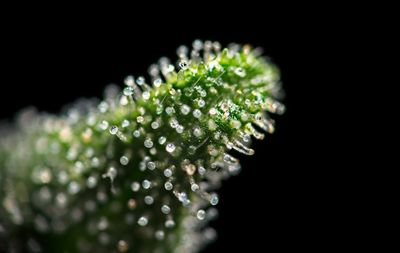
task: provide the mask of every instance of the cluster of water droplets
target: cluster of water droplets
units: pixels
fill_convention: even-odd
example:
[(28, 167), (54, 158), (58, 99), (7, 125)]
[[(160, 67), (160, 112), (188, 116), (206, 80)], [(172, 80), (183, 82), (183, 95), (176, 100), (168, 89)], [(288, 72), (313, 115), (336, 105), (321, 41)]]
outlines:
[[(222, 180), (241, 171), (239, 161), (230, 150), (249, 155), (254, 154), (254, 150), (250, 148), (251, 138), (264, 139), (262, 131), (272, 133), (274, 129), (274, 122), (265, 111), (283, 114), (284, 106), (273, 98), (278, 95), (279, 78), (273, 67), (259, 58), (256, 52), (249, 47), (233, 44), (221, 51), (221, 45), (217, 42), (195, 40), (191, 49), (182, 45), (177, 49), (178, 61), (175, 65), (168, 59), (163, 57), (149, 68), (149, 78), (128, 76), (124, 81), (125, 86), (121, 92), (114, 86), (107, 89), (105, 99), (96, 106), (73, 107), (65, 118), (44, 118), (42, 123), (45, 133), (34, 139), (33, 144), (36, 155), (42, 163), (27, 171), (35, 185), (32, 195), (32, 205), (41, 211), (36, 214), (30, 213), (35, 229), (41, 233), (56, 233), (62, 238), (64, 232), (83, 227), (85, 231), (75, 245), (80, 252), (112, 252), (130, 252), (151, 242), (153, 252), (162, 251), (169, 242), (180, 241), (175, 252), (194, 252), (216, 237), (215, 231), (205, 225), (216, 217), (219, 198), (216, 192)], [(10, 192), (3, 204), (6, 212), (15, 214), (14, 223), (24, 223), (21, 213), (23, 207)], [(180, 239), (174, 229), (178, 225), (184, 230)], [(22, 159), (14, 165), (29, 166)]]

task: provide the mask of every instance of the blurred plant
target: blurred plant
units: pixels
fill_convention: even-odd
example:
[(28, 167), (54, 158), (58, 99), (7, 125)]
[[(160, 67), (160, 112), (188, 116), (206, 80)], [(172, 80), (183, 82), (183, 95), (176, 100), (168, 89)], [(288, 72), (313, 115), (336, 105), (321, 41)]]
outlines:
[(218, 42), (195, 40), (191, 50), (182, 45), (177, 51), (179, 58), (177, 72), (166, 57), (149, 67), (150, 83), (141, 77), (128, 76), (125, 80), (125, 87), (121, 93), (116, 86), (107, 87), (103, 101), (87, 100), (79, 101), (62, 116), (38, 114), (33, 109), (27, 110), (20, 115), (16, 129), (4, 128), (0, 143), (0, 252), (196, 252), (217, 236), (213, 229), (206, 226), (208, 221), (216, 217), (219, 198), (215, 191), (220, 185), (221, 180), (239, 172), (240, 168), (238, 160), (228, 153), (231, 149), (251, 156), (254, 152), (249, 146), (252, 138), (263, 139), (265, 135), (258, 128), (270, 133), (274, 132), (274, 122), (265, 112), (282, 113), (285, 107), (274, 99), (280, 94), (279, 76), (277, 68), (260, 55), (260, 50), (234, 44), (223, 50)]

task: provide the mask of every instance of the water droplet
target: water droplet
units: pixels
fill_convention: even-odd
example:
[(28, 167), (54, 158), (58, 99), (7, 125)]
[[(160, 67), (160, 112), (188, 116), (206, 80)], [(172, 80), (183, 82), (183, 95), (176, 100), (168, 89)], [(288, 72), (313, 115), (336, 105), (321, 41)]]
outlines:
[(108, 109), (109, 107), (108, 103), (104, 101), (102, 101), (98, 106), (98, 108), (101, 113), (105, 113)]
[(214, 206), (218, 204), (219, 200), (218, 196), (216, 194), (212, 194), (210, 200), (210, 204)]
[(125, 119), (126, 120), (123, 120), (122, 124), (121, 124), (123, 128), (127, 127), (131, 124), (130, 123), (129, 121)]
[(171, 169), (167, 168), (169, 169), (165, 169), (164, 172), (164, 176), (167, 177), (171, 177), (172, 176), (172, 172)]
[(234, 71), (234, 73), (240, 77), (245, 77), (246, 73), (244, 69), (239, 67), (240, 68), (236, 68)]
[(118, 131), (118, 127), (114, 125), (112, 127), (111, 125), (110, 131), (109, 129), (110, 134), (115, 135)]
[(97, 225), (98, 229), (100, 230), (104, 230), (108, 228), (109, 223), (106, 217), (101, 217)]
[(204, 220), (206, 212), (205, 214), (205, 211), (203, 209), (199, 209), (201, 210), (198, 210), (197, 214), (197, 218), (200, 220)]
[(133, 86), (135, 85), (135, 81), (133, 76), (131, 75), (127, 76), (124, 80), (124, 84), (128, 86)]
[(151, 127), (154, 129), (160, 128), (159, 127), (159, 123), (155, 121), (151, 123)]
[(166, 146), (166, 150), (167, 152), (172, 153), (176, 148), (176, 146), (172, 143), (168, 143)]
[(164, 231), (160, 230), (157, 230), (155, 234), (155, 238), (158, 240), (160, 240), (160, 241), (164, 239), (165, 235)]
[(151, 196), (145, 196), (144, 201), (147, 205), (150, 205), (154, 203), (154, 198)]
[(171, 115), (175, 113), (175, 109), (172, 107), (166, 107), (166, 109), (165, 110), (168, 115)]
[(136, 81), (137, 85), (142, 86), (145, 82), (145, 81), (144, 77), (140, 76), (141, 77), (138, 77)]
[(185, 115), (189, 114), (189, 113), (191, 109), (188, 105), (184, 104), (185, 105), (182, 105), (180, 109), (182, 114)]
[(108, 128), (109, 124), (106, 120), (103, 120), (99, 125), (100, 129), (105, 130)]
[(73, 181), (69, 183), (68, 188), (68, 192), (71, 194), (75, 194), (79, 192), (80, 190), (80, 186), (77, 182)]
[(137, 182), (133, 182), (131, 185), (131, 190), (134, 192), (138, 192), (140, 189), (140, 184)]
[(147, 148), (152, 148), (153, 147), (153, 143), (151, 139), (150, 140), (149, 138), (144, 141), (144, 146)]
[(167, 205), (163, 205), (161, 208), (162, 213), (167, 215), (168, 214), (169, 214), (171, 210), (169, 206)]
[(194, 193), (195, 192), (199, 190), (199, 185), (198, 185), (194, 183), (194, 184), (191, 185), (191, 189)]
[(148, 219), (147, 218), (142, 216), (142, 217), (139, 218), (138, 223), (140, 226), (146, 226), (148, 223)]
[(203, 47), (203, 42), (200, 40), (196, 39), (193, 43), (192, 46), (195, 51), (200, 51)]
[(146, 91), (142, 93), (142, 96), (144, 100), (148, 100), (150, 97), (150, 93), (147, 91)]
[(200, 175), (204, 175), (206, 173), (206, 169), (204, 167), (200, 166), (198, 169), (198, 171)]
[(166, 190), (170, 191), (171, 189), (172, 191), (173, 186), (171, 182), (166, 182), (164, 186)]
[(199, 109), (195, 109), (193, 112), (193, 116), (196, 118), (200, 118), (202, 114), (200, 110)]
[(178, 133), (182, 133), (184, 131), (184, 127), (182, 125), (178, 125), (176, 128), (176, 132)]
[(137, 138), (140, 137), (140, 131), (139, 130), (135, 130), (133, 133), (133, 136)]
[(159, 78), (158, 78), (154, 80), (153, 83), (154, 86), (157, 87), (161, 86), (162, 82), (163, 81)]
[(121, 156), (120, 161), (121, 164), (123, 165), (127, 165), (129, 162), (129, 158), (125, 156)]
[(189, 69), (188, 68), (188, 64), (185, 60), (181, 60), (178, 65), (179, 65), (179, 67), (183, 70)]
[(118, 241), (117, 247), (118, 251), (123, 253), (124, 252), (128, 252), (129, 248), (129, 244), (125, 241), (123, 240), (119, 240), (121, 241)]
[(209, 113), (212, 117), (213, 116), (217, 114), (217, 110), (215, 108), (211, 108), (209, 111)]
[(92, 176), (90, 176), (89, 178), (88, 176), (87, 183), (87, 187), (91, 189), (95, 187), (96, 187), (97, 183), (97, 181), (96, 177)]
[(145, 179), (144, 181), (143, 179), (142, 186), (144, 189), (149, 189), (151, 186), (151, 182), (150, 181)]
[(126, 96), (131, 96), (134, 92), (133, 88), (131, 87), (126, 87), (125, 89), (124, 87), (123, 94)]
[(200, 138), (198, 137), (201, 137), (203, 132), (202, 132), (201, 128), (197, 127), (195, 127), (193, 131), (193, 133), (196, 137)]
[(152, 162), (148, 162), (147, 164), (147, 168), (151, 170), (154, 170), (156, 167), (155, 163), (151, 161)]
[(158, 139), (159, 144), (162, 145), (166, 142), (166, 137), (162, 136)]
[(137, 204), (136, 200), (134, 199), (129, 199), (127, 205), (130, 210), (132, 210), (136, 208)]
[(173, 228), (175, 226), (175, 222), (172, 220), (170, 219), (165, 222), (165, 226), (168, 228)]
[(144, 121), (144, 117), (142, 116), (138, 116), (136, 119), (138, 123), (143, 123)]

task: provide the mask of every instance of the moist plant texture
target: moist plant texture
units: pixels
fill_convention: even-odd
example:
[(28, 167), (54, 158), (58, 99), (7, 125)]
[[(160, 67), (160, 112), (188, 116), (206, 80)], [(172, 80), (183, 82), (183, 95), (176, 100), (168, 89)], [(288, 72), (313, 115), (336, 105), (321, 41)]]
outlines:
[(260, 54), (260, 49), (232, 44), (223, 50), (218, 42), (195, 40), (190, 50), (184, 46), (179, 47), (177, 64), (171, 64), (167, 58), (163, 58), (149, 68), (149, 78), (127, 76), (122, 91), (114, 86), (107, 87), (103, 101), (82, 100), (71, 106), (67, 112), (60, 116), (38, 113), (34, 110), (25, 110), (12, 127), (2, 126), (0, 142), (0, 252), (60, 252), (64, 253), (87, 252), (197, 252), (216, 237), (216, 231), (206, 226), (209, 221), (217, 216), (216, 206), (220, 200), (215, 191), (219, 188), (222, 180), (241, 171), (239, 162), (234, 153), (255, 154), (250, 146), (252, 138), (264, 139), (264, 132), (273, 133), (274, 123), (268, 113), (282, 113), (285, 107), (276, 100), (280, 93), (279, 73), (277, 68)]

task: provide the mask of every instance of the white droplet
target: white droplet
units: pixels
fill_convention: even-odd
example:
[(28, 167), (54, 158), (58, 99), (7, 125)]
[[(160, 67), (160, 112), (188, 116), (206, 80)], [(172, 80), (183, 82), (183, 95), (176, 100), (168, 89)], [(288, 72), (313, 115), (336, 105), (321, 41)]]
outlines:
[(161, 208), (162, 213), (166, 214), (166, 215), (170, 213), (171, 210), (169, 206), (167, 205), (163, 205)]
[(131, 75), (127, 76), (124, 80), (124, 84), (128, 86), (133, 86), (135, 85), (135, 81), (133, 76)]
[(156, 129), (159, 128), (159, 123), (155, 121), (151, 123), (151, 125), (152, 129)]
[(125, 96), (131, 96), (132, 95), (134, 91), (132, 87), (129, 86), (129, 87), (124, 88), (123, 93)]
[(131, 190), (135, 192), (138, 192), (140, 189), (140, 184), (137, 182), (133, 182), (131, 185)]
[(89, 178), (88, 176), (87, 183), (87, 187), (91, 189), (95, 187), (97, 185), (97, 181), (96, 177), (90, 176)]
[(183, 104), (185, 105), (182, 105), (180, 109), (182, 114), (185, 115), (186, 115), (190, 112), (191, 108), (187, 105)]
[(140, 137), (140, 131), (139, 130), (135, 130), (133, 133), (133, 136), (137, 138)]
[(199, 185), (198, 185), (194, 183), (194, 184), (191, 185), (191, 189), (194, 193), (195, 192), (199, 190)]
[(102, 130), (106, 130), (108, 128), (109, 124), (106, 120), (103, 120), (99, 125), (99, 126)]
[(146, 91), (142, 93), (142, 96), (144, 100), (148, 100), (150, 97), (150, 93), (147, 91)]
[(164, 186), (166, 190), (170, 191), (171, 189), (172, 191), (173, 186), (171, 182), (166, 182)]
[(172, 170), (170, 169), (165, 169), (164, 172), (164, 176), (167, 177), (171, 177), (172, 175)]
[(71, 194), (75, 194), (79, 192), (80, 190), (80, 186), (77, 182), (73, 181), (69, 183), (68, 188), (68, 192)]
[(111, 125), (110, 131), (109, 129), (110, 134), (115, 135), (118, 131), (118, 127), (114, 125), (112, 127)]
[(172, 107), (166, 107), (166, 109), (165, 110), (168, 115), (171, 115), (175, 113), (175, 109)]
[(197, 137), (201, 137), (203, 132), (202, 132), (201, 128), (197, 127), (195, 127), (193, 131), (193, 134)]
[(176, 128), (176, 132), (178, 133), (182, 133), (184, 131), (184, 127), (182, 125), (178, 125)]
[(179, 65), (180, 68), (184, 70), (186, 70), (188, 68), (188, 64), (185, 60), (181, 60), (178, 65)]
[(204, 167), (200, 166), (198, 169), (198, 171), (200, 175), (204, 175), (206, 173), (206, 169)]
[(151, 196), (145, 196), (144, 201), (147, 205), (150, 205), (154, 203), (154, 198)]
[(144, 146), (147, 148), (152, 148), (153, 147), (153, 143), (151, 139), (150, 140), (149, 138), (144, 141)]
[(129, 245), (126, 241), (122, 240), (119, 240), (121, 241), (118, 241), (117, 247), (118, 251), (124, 253), (122, 252), (127, 252), (129, 249)]
[(156, 166), (154, 162), (148, 162), (147, 164), (147, 168), (151, 170), (153, 170), (157, 167)]
[(193, 116), (196, 118), (200, 118), (202, 114), (200, 110), (199, 109), (195, 109), (193, 112)]
[(162, 136), (158, 139), (159, 144), (162, 145), (166, 142), (166, 137)]
[(205, 214), (205, 211), (203, 209), (199, 209), (201, 210), (198, 210), (197, 214), (197, 218), (200, 220), (204, 220), (206, 212)]
[(129, 158), (125, 156), (121, 156), (120, 161), (121, 164), (123, 165), (127, 165), (129, 162)]
[(210, 199), (210, 204), (214, 206), (218, 204), (219, 200), (218, 196), (215, 194), (213, 194)]
[(162, 84), (162, 80), (159, 78), (158, 78), (153, 81), (153, 85), (156, 87), (158, 87)]
[(155, 234), (155, 238), (160, 241), (164, 239), (165, 235), (164, 231), (160, 230), (157, 230)]
[(108, 228), (109, 223), (106, 217), (101, 217), (97, 225), (98, 229), (100, 230), (104, 230)]
[(151, 186), (151, 182), (150, 181), (145, 179), (144, 181), (143, 179), (142, 186), (144, 189), (149, 189)]
[(176, 146), (172, 143), (168, 143), (166, 146), (166, 150), (167, 152), (172, 153), (176, 148)]
[(129, 121), (125, 119), (126, 120), (123, 120), (122, 124), (121, 124), (123, 128), (127, 127), (131, 124), (130, 123)]
[(211, 108), (209, 111), (209, 114), (212, 116), (216, 115), (217, 111), (215, 108)]
[(172, 220), (168, 220), (165, 222), (165, 226), (168, 228), (173, 228), (175, 226), (175, 222)]
[(139, 218), (138, 223), (140, 226), (146, 226), (148, 223), (148, 219), (147, 218), (142, 216), (142, 217)]
[(144, 121), (144, 117), (142, 116), (138, 116), (136, 119), (138, 123), (143, 123)]
[(137, 85), (141, 86), (142, 85), (146, 82), (145, 81), (144, 77), (140, 76), (141, 77), (138, 77), (136, 81)]

